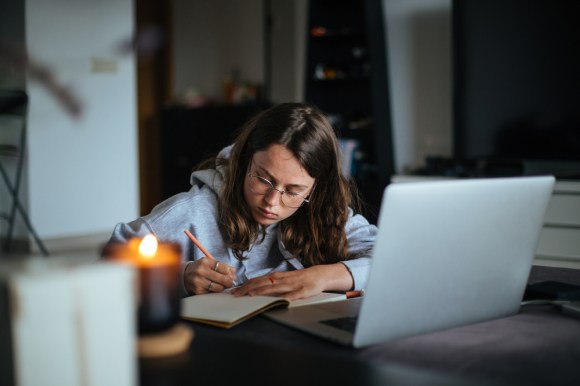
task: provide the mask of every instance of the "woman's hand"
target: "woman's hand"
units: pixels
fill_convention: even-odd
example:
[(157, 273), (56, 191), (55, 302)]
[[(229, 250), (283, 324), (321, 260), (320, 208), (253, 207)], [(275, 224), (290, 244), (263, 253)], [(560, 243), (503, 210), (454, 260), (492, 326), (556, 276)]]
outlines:
[(314, 266), (304, 269), (285, 272), (276, 272), (263, 276), (251, 279), (243, 285), (232, 290), (232, 294), (236, 296), (280, 296), (292, 300), (300, 299), (310, 297), (318, 294), (324, 291), (346, 291), (352, 289), (354, 283), (351, 275), (345, 265), (338, 263), (337, 264), (319, 265)]
[(228, 265), (220, 261), (204, 257), (204, 258), (194, 261), (186, 266), (184, 273), (184, 281), (185, 287), (190, 295), (194, 295), (215, 292), (222, 292), (224, 289), (232, 287), (236, 276), (235, 269)]

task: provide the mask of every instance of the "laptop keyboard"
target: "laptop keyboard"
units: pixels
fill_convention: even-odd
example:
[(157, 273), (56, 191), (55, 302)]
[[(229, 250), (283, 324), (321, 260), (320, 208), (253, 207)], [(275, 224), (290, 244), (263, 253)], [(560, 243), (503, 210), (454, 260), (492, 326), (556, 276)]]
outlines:
[(333, 319), (323, 320), (319, 322), (348, 332), (354, 333), (357, 321), (357, 316), (351, 316), (349, 317), (342, 317)]

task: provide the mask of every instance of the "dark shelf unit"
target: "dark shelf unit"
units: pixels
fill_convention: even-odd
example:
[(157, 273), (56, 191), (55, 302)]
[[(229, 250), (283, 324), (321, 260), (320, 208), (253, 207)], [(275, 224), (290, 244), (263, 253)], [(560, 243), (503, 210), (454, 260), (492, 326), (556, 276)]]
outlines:
[(364, 213), (371, 222), (376, 222), (383, 191), (394, 172), (386, 54), (386, 38), (383, 17), (382, 0), (311, 0), (309, 4), (307, 42), (305, 100), (317, 106), (329, 116), (341, 141), (356, 141), (356, 149), (353, 153), (352, 166), (348, 173), (357, 184), (365, 205)]
[(164, 199), (181, 192), (189, 190), (190, 186), (189, 180), (194, 167), (200, 162), (211, 156), (215, 155), (224, 147), (232, 143), (237, 130), (249, 119), (266, 107), (257, 105), (213, 105), (195, 108), (191, 108), (180, 106), (167, 106), (162, 111), (161, 155), (162, 163), (162, 198)]

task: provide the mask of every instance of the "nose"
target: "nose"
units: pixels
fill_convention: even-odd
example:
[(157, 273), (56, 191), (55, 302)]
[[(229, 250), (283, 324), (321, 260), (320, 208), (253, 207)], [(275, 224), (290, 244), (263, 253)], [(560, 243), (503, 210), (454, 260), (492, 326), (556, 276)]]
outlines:
[(280, 204), (281, 197), (282, 193), (278, 190), (274, 188), (270, 191), (270, 192), (265, 195), (264, 194), (264, 198), (269, 205), (272, 206), (276, 206)]

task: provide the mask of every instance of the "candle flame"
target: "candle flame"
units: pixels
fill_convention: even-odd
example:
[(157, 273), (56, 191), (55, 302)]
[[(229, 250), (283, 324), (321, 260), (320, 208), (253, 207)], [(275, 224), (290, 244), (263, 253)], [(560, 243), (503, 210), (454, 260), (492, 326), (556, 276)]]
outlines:
[(155, 236), (151, 234), (145, 236), (140, 243), (138, 248), (139, 252), (141, 255), (146, 257), (151, 258), (155, 256), (157, 250), (158, 244), (157, 240)]

